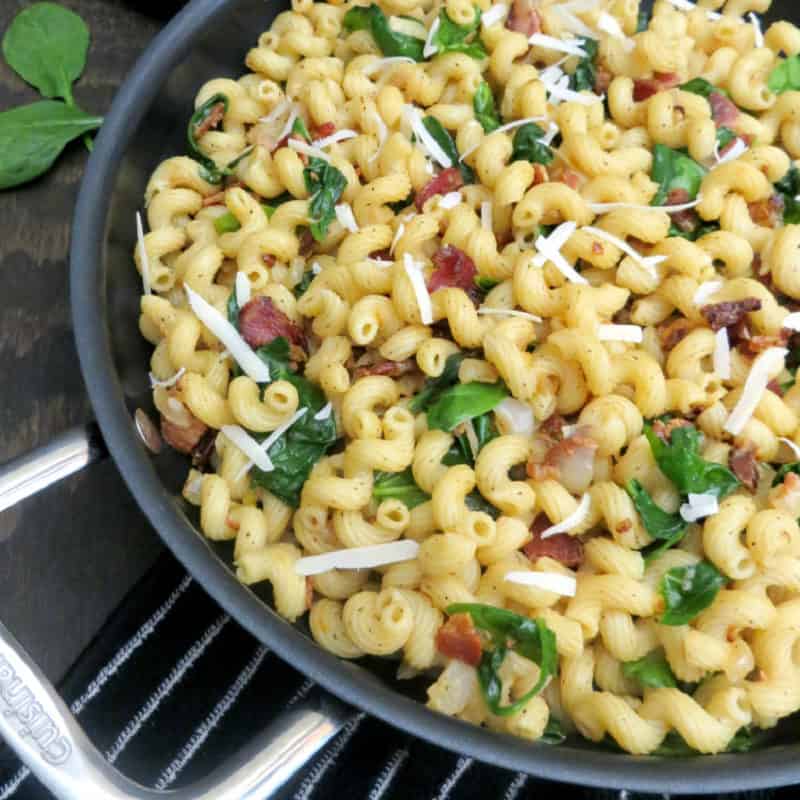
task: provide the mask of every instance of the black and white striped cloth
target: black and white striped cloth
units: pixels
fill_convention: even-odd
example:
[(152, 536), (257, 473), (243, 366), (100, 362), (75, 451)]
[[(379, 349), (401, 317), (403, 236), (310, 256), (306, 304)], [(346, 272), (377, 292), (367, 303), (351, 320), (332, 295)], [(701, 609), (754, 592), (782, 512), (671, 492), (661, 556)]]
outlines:
[[(125, 774), (145, 785), (163, 789), (184, 785), (204, 776), (247, 741), (276, 711), (301, 701), (315, 686), (256, 641), (224, 613), (169, 555), (165, 555), (118, 609), (64, 681), (61, 692), (99, 749)], [(362, 713), (355, 713), (347, 725), (307, 770), (281, 792), (281, 800), (478, 800), (521, 800), (551, 796), (556, 790), (563, 800), (616, 800), (621, 794), (556, 785), (459, 756), (403, 734)], [(0, 751), (0, 800), (47, 800), (51, 796), (4, 746)], [(774, 800), (796, 797), (796, 788), (773, 793)]]

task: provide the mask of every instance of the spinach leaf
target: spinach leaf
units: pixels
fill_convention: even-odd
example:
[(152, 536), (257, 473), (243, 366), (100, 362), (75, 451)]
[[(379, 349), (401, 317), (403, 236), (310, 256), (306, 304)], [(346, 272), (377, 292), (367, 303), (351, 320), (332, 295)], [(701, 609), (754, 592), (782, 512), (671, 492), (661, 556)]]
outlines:
[(80, 16), (56, 3), (43, 2), (31, 5), (17, 14), (3, 37), (2, 48), (6, 61), (23, 79), (33, 86), (46, 98), (62, 98), (70, 105), (74, 105), (72, 94), (72, 83), (78, 79), (84, 70), (89, 44), (89, 30)]
[(230, 292), (226, 308), (228, 320), (231, 325), (238, 331), (239, 329), (239, 320), (240, 310), (237, 299), (235, 289)]
[(312, 141), (311, 136), (302, 118), (298, 116), (295, 120), (292, 126), (291, 133), (298, 135), (305, 139), (309, 143)]
[(477, 33), (480, 25), (481, 13), (480, 9), (476, 7), (473, 22), (464, 26), (454, 23), (447, 14), (445, 9), (441, 10), (438, 18), (439, 22), (439, 27), (432, 40), (432, 44), (436, 47), (436, 54), (438, 55), (450, 52), (459, 52), (478, 60), (486, 58), (488, 54)]
[(721, 499), (738, 487), (739, 482), (735, 475), (723, 465), (705, 460), (699, 454), (700, 433), (692, 426), (677, 427), (672, 431), (669, 444), (662, 441), (648, 424), (645, 428), (645, 434), (650, 444), (653, 455), (660, 469), (674, 484), (681, 494), (696, 493), (712, 493)]
[(701, 96), (708, 99), (712, 93), (718, 93), (728, 97), (727, 90), (716, 87), (707, 80), (701, 77), (697, 77), (683, 84), (679, 87), (681, 90)]
[(695, 199), (706, 171), (704, 167), (685, 154), (661, 144), (656, 144), (653, 150), (653, 164), (650, 178), (660, 186), (651, 205), (663, 205), (669, 193), (675, 189), (685, 189), (689, 195), (690, 199)]
[(788, 463), (781, 466), (776, 473), (773, 479), (772, 484), (773, 487), (781, 484), (784, 480), (787, 474), (792, 473), (800, 475), (800, 461)]
[(0, 189), (13, 187), (36, 178), (48, 169), (69, 142), (85, 133), (99, 128), (103, 121), (102, 117), (90, 115), (76, 107), (52, 100), (44, 100), (0, 113)]
[(226, 172), (218, 167), (212, 158), (202, 151), (197, 140), (197, 133), (201, 126), (211, 117), (219, 114), (221, 105), (223, 116), (229, 109), (229, 100), (227, 96), (221, 93), (216, 93), (209, 98), (195, 110), (188, 123), (187, 132), (189, 155), (201, 164), (201, 176), (210, 183), (217, 184), (221, 182)]
[(634, 661), (623, 663), (622, 671), (626, 678), (637, 680), (644, 688), (660, 688), (664, 687), (677, 688), (677, 681), (671, 669), (662, 652), (658, 651), (652, 651), (642, 658)]
[(409, 510), (430, 500), (430, 496), (417, 485), (414, 479), (411, 467), (399, 473), (391, 473), (381, 472), (374, 474), (373, 497), (376, 501), (380, 502), (386, 499), (396, 499), (404, 503)]
[(698, 223), (695, 228), (689, 231), (684, 231), (680, 229), (673, 223), (669, 228), (668, 236), (673, 237), (677, 236), (691, 241), (695, 241), (705, 235), (719, 230), (721, 226), (716, 222), (701, 222), (698, 217)]
[(636, 33), (645, 32), (648, 28), (652, 13), (652, 9), (647, 3), (640, 3), (637, 19)]
[(386, 206), (392, 210), (394, 214), (399, 215), (402, 211), (408, 207), (414, 202), (415, 194), (413, 188), (403, 200), (387, 203)]
[(659, 589), (665, 603), (665, 610), (659, 621), (661, 624), (674, 626), (686, 624), (695, 618), (699, 613), (712, 604), (718, 592), (727, 582), (726, 577), (718, 571), (714, 565), (706, 561), (684, 567), (673, 568), (665, 573), (660, 582)]
[[(233, 213), (229, 211), (214, 219), (214, 227), (218, 234), (238, 231), (241, 226)], [(279, 205), (294, 198), (287, 193), (285, 193), (267, 203), (262, 203), (261, 206), (267, 218), (270, 219)]]
[(411, 58), (415, 61), (420, 62), (424, 60), (423, 51), (425, 40), (394, 31), (390, 26), (389, 20), (376, 3), (367, 7), (357, 6), (350, 8), (343, 18), (343, 25), (346, 31), (368, 30), (377, 44), (384, 56), (401, 56)]
[(426, 409), (437, 400), (444, 391), (457, 383), (460, 366), (467, 354), (462, 351), (451, 355), (447, 358), (444, 369), (439, 377), (427, 379), (422, 389), (409, 403), (409, 408), (412, 413), (417, 413)]
[[(464, 433), (456, 436), (454, 444), (443, 458), (442, 463), (449, 466), (457, 464), (474, 464), (474, 459), (468, 436)], [(498, 436), (491, 413), (486, 413), (473, 419), (472, 422), (477, 441), (478, 454), (485, 444)]]
[(302, 277), (298, 284), (294, 286), (293, 291), (294, 296), (297, 298), (301, 297), (308, 289), (316, 275), (311, 269), (304, 272)]
[(566, 738), (566, 734), (564, 730), (562, 722), (557, 718), (550, 715), (548, 722), (542, 735), (538, 741), (552, 745), (557, 745), (563, 743)]
[(687, 522), (683, 520), (679, 514), (671, 514), (658, 507), (644, 487), (634, 479), (628, 482), (626, 489), (632, 499), (646, 529), (653, 538), (664, 543), (657, 547), (657, 551), (648, 552), (645, 560), (659, 556), (682, 539), (688, 526)]
[(676, 731), (670, 731), (656, 750), (651, 754), (655, 756), (682, 758), (698, 754), (698, 752), (688, 745), (688, 744)]
[(450, 159), (453, 165), (458, 167), (465, 184), (475, 183), (475, 174), (471, 167), (461, 160), (455, 142), (450, 134), (436, 118), (431, 116), (427, 116), (423, 118), (424, 126)]
[(720, 153), (733, 141), (737, 138), (736, 133), (730, 129), (724, 126), (718, 128), (716, 136), (717, 148)]
[(783, 196), (784, 204), (783, 218), (784, 224), (800, 224), (800, 202), (796, 199), (800, 193), (800, 170), (793, 163), (789, 170), (783, 178), (775, 184), (776, 190)]
[(596, 63), (598, 52), (598, 42), (590, 38), (584, 38), (581, 42), (581, 46), (587, 55), (580, 60), (575, 70), (570, 79), (570, 88), (576, 91), (580, 91), (584, 90), (593, 91), (596, 83), (597, 75), (597, 67)]
[(508, 395), (508, 390), (502, 382), (491, 384), (476, 381), (464, 384), (457, 384), (441, 393), (435, 402), (430, 405), (427, 411), (428, 428), (450, 431), (461, 423), (490, 411)]
[[(493, 649), (484, 652), (478, 668), (478, 680), (485, 700), (492, 713), (503, 716), (511, 715), (523, 708), (528, 701), (542, 690), (551, 676), (557, 674), (558, 658), (556, 650), (556, 637), (543, 620), (525, 617), (510, 611), (483, 604), (462, 603), (449, 606), (445, 611), (450, 615), (461, 613), (469, 613), (475, 626), (487, 632), (492, 639)], [(539, 679), (530, 691), (514, 702), (505, 706), (501, 705), (502, 687), (499, 670), (509, 648), (539, 665), (540, 671)]]
[(486, 294), (496, 287), (500, 282), (485, 276), (477, 275), (474, 280), (475, 284), (480, 291)]
[(288, 366), (289, 356), (289, 346), (286, 338), (280, 337), (256, 351), (260, 358), (268, 364), (272, 380), (286, 380), (294, 386), (298, 393), (299, 407), (309, 409), (267, 450), (274, 467), (273, 471), (265, 472), (254, 466), (250, 474), (253, 483), (268, 490), (288, 504), (295, 507), (299, 504), (301, 490), (312, 468), (324, 455), (337, 438), (336, 424), (333, 414), (322, 420), (316, 419), (315, 414), (324, 407), (327, 401), (321, 389), (302, 376), (298, 375)]
[(347, 179), (336, 167), (322, 159), (312, 157), (303, 172), (306, 186), (311, 196), (309, 206), (312, 221), (310, 225), (311, 233), (315, 240), (322, 241), (326, 236), (329, 225), (335, 218), (335, 207), (347, 184)]
[(491, 88), (487, 82), (483, 81), (478, 87), (473, 98), (473, 107), (476, 119), (481, 125), (485, 132), (489, 133), (500, 127), (501, 123), (496, 106), (494, 97)]
[(475, 489), (465, 497), (465, 504), (469, 510), (486, 513), (495, 520), (500, 516), (500, 510), (488, 501)]
[(548, 165), (552, 163), (554, 156), (552, 149), (541, 141), (545, 133), (536, 123), (526, 123), (518, 128), (513, 138), (511, 161), (526, 160), (532, 163), (537, 163)]
[(800, 90), (800, 55), (795, 55), (781, 61), (772, 71), (768, 78), (767, 83), (768, 89), (777, 95), (789, 90)]

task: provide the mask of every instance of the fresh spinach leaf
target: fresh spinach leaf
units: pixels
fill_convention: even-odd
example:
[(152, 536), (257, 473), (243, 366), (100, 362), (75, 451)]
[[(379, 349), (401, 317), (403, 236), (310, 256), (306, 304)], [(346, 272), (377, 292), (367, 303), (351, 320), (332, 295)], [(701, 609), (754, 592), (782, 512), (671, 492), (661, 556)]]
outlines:
[(480, 291), (486, 294), (496, 287), (500, 282), (485, 276), (477, 275), (474, 280), (475, 284)]
[[(556, 675), (558, 664), (556, 645), (556, 636), (541, 618), (532, 619), (504, 609), (477, 603), (463, 603), (449, 606), (446, 611), (449, 615), (466, 613), (470, 615), (475, 626), (488, 633), (492, 640), (493, 648), (484, 652), (478, 668), (478, 680), (485, 700), (492, 713), (503, 716), (514, 714), (526, 705), (528, 701), (542, 690), (552, 675)], [(502, 705), (502, 683), (499, 672), (509, 648), (537, 664), (540, 669), (539, 679), (530, 691), (509, 705)]]
[(476, 381), (463, 384), (457, 384), (442, 392), (436, 400), (427, 409), (428, 428), (450, 431), (461, 423), (490, 411), (508, 395), (508, 390), (502, 382), (491, 384)]
[(0, 113), (0, 189), (6, 189), (30, 181), (47, 171), (69, 142), (88, 132), (99, 128), (103, 121), (102, 117), (90, 115), (76, 107), (52, 100), (44, 100)]
[(227, 96), (221, 93), (216, 93), (209, 98), (195, 110), (188, 123), (187, 132), (189, 155), (201, 164), (201, 176), (210, 183), (217, 184), (221, 182), (226, 172), (217, 166), (213, 159), (201, 150), (198, 140), (197, 133), (210, 117), (224, 116), (229, 107), (229, 100)]
[(450, 159), (453, 165), (458, 167), (465, 184), (475, 183), (475, 174), (471, 167), (461, 160), (455, 142), (450, 134), (436, 118), (431, 116), (427, 116), (423, 118), (424, 126)]
[(304, 272), (302, 277), (298, 284), (294, 286), (293, 291), (294, 296), (297, 298), (301, 297), (307, 290), (316, 276), (312, 270), (308, 270)]
[(712, 604), (718, 592), (727, 582), (726, 577), (718, 571), (714, 565), (705, 560), (688, 566), (674, 568), (666, 572), (660, 581), (659, 590), (664, 600), (665, 610), (659, 621), (661, 624), (674, 626), (687, 624), (701, 612)]
[(651, 179), (660, 186), (651, 205), (664, 205), (670, 192), (676, 189), (685, 189), (691, 199), (695, 199), (706, 171), (704, 167), (685, 154), (661, 144), (656, 144), (653, 150), (653, 163), (651, 175)]
[(462, 53), (478, 60), (486, 58), (488, 54), (478, 35), (480, 25), (481, 13), (480, 9), (475, 6), (475, 15), (472, 23), (463, 26), (455, 23), (450, 19), (444, 8), (439, 12), (439, 27), (432, 39), (432, 43), (436, 48), (436, 55), (452, 52)]
[(500, 510), (488, 501), (476, 490), (465, 496), (465, 504), (469, 510), (486, 513), (495, 520), (500, 516)]
[(670, 479), (681, 494), (696, 493), (712, 493), (721, 499), (738, 487), (739, 482), (735, 475), (723, 465), (705, 460), (699, 455), (700, 433), (692, 426), (677, 427), (671, 432), (670, 441), (666, 443), (655, 434), (651, 426), (646, 425), (645, 434), (650, 444), (652, 453), (661, 471)]
[(484, 81), (478, 86), (473, 98), (473, 106), (475, 118), (481, 125), (486, 133), (490, 133), (500, 127), (501, 123), (496, 106), (494, 96), (488, 82)]
[(652, 12), (652, 8), (647, 3), (640, 3), (637, 19), (636, 33), (645, 32), (648, 28)]
[(797, 462), (788, 463), (781, 466), (776, 473), (773, 479), (772, 484), (773, 487), (782, 484), (787, 474), (792, 473), (800, 475), (800, 461), (795, 461)]
[(622, 670), (626, 678), (637, 680), (644, 688), (676, 688), (678, 683), (669, 665), (661, 651), (652, 651), (642, 658), (634, 661), (623, 663)]
[(518, 128), (513, 137), (511, 161), (526, 160), (532, 163), (539, 163), (545, 165), (551, 164), (554, 158), (554, 153), (550, 147), (541, 141), (545, 133), (536, 123), (526, 123)]
[(309, 206), (311, 218), (310, 230), (315, 240), (322, 241), (326, 236), (329, 225), (335, 218), (335, 207), (347, 184), (347, 180), (343, 173), (331, 164), (319, 158), (312, 157), (303, 172), (306, 187), (311, 195)]
[(451, 355), (446, 359), (445, 366), (439, 377), (427, 379), (422, 389), (409, 403), (409, 408), (412, 413), (417, 413), (426, 409), (435, 402), (444, 391), (457, 383), (460, 366), (467, 354), (462, 351)]
[(396, 473), (379, 472), (374, 475), (373, 498), (379, 502), (388, 499), (396, 499), (404, 503), (409, 510), (430, 500), (430, 496), (417, 485), (410, 466), (402, 472)]
[(800, 55), (795, 55), (781, 61), (772, 71), (769, 76), (767, 81), (767, 85), (770, 91), (776, 94), (780, 94), (786, 91), (793, 90), (800, 90)]
[[(469, 438), (465, 433), (457, 434), (454, 444), (443, 458), (442, 463), (446, 465), (464, 464), (473, 465), (475, 460), (469, 440)], [(477, 443), (477, 449), (476, 454), (480, 452), (484, 445), (499, 435), (495, 426), (491, 412), (473, 418), (472, 423)]]
[[(241, 226), (233, 213), (229, 211), (214, 219), (214, 226), (217, 233), (220, 234), (238, 231)], [(261, 206), (267, 218), (270, 219), (277, 209), (278, 205), (293, 199), (292, 195), (284, 194), (270, 201), (270, 203), (262, 203)]]
[(291, 133), (301, 136), (304, 139), (309, 143), (312, 141), (311, 136), (302, 118), (298, 116), (295, 120), (292, 126)]
[(557, 718), (551, 715), (548, 720), (547, 724), (542, 735), (538, 741), (544, 743), (552, 745), (557, 745), (563, 743), (566, 738), (566, 734), (562, 722)]
[(659, 507), (653, 500), (645, 488), (637, 480), (633, 479), (626, 485), (626, 490), (632, 499), (646, 529), (651, 536), (667, 546), (658, 545), (658, 552), (648, 553), (646, 557), (655, 557), (674, 545), (682, 539), (688, 526), (687, 522), (683, 520), (679, 514), (670, 514)]
[(716, 136), (717, 148), (718, 152), (722, 153), (729, 144), (737, 138), (736, 133), (730, 129), (724, 126), (718, 128)]
[(800, 203), (797, 199), (800, 194), (800, 170), (793, 163), (786, 175), (774, 185), (776, 189), (783, 197), (784, 204), (783, 217), (784, 224), (800, 224)]
[(411, 205), (414, 201), (415, 193), (413, 188), (403, 200), (387, 203), (387, 207), (392, 210), (394, 214), (398, 215), (405, 209)]
[(698, 77), (683, 84), (679, 87), (681, 90), (701, 96), (707, 99), (715, 92), (725, 96), (729, 96), (727, 90), (716, 87), (707, 80), (700, 77)]
[(582, 49), (586, 52), (586, 56), (581, 59), (570, 79), (570, 88), (576, 91), (580, 91), (584, 90), (593, 91), (596, 83), (597, 75), (597, 68), (598, 42), (590, 38), (584, 38), (581, 42)]
[(390, 27), (389, 20), (376, 3), (367, 7), (357, 6), (350, 8), (343, 18), (343, 25), (346, 31), (368, 30), (383, 54), (390, 57), (402, 56), (411, 58), (415, 61), (420, 62), (424, 60), (423, 52), (424, 40), (402, 33), (396, 32)]

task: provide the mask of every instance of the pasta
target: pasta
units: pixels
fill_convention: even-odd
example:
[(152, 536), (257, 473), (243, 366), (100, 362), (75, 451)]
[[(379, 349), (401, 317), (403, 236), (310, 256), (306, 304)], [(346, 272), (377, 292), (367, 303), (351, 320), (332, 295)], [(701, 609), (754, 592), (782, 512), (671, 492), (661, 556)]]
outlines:
[(631, 3), (514, 0), (510, 8), (481, 0), (384, 0), (374, 5), (303, 1), (280, 13), (247, 54), (241, 79), (211, 79), (199, 89), (189, 127), (190, 151), (158, 164), (144, 193), (148, 230), (137, 242), (133, 259), (144, 281), (139, 331), (152, 345), (153, 400), (166, 442), (194, 459), (182, 496), (198, 509), (201, 533), (229, 545), (239, 581), (270, 584), (276, 611), (292, 623), (306, 614), (315, 642), (340, 657), (395, 656), (403, 675), (429, 674), (428, 706), (439, 712), (535, 741), (571, 728), (594, 742), (608, 737), (629, 753), (723, 752), (800, 710), (800, 392), (794, 382), (794, 331), (800, 331), (800, 172), (799, 29), (784, 20), (762, 30), (745, 12), (769, 5), (728, 0), (703, 6), (658, 0), (650, 17)]

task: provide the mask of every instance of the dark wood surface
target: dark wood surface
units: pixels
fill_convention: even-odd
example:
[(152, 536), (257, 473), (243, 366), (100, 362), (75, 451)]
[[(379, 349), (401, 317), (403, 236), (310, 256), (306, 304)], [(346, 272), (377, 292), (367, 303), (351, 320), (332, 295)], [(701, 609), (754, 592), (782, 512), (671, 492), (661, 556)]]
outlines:
[[(139, 511), (110, 460), (94, 466), (0, 515), (0, 619), (13, 631), (52, 680), (60, 679), (127, 591), (144, 574), (162, 549), (159, 539)], [(79, 142), (70, 146), (49, 174), (30, 185), (0, 194), (0, 463), (48, 442), (54, 435), (93, 417), (83, 385), (72, 335), (69, 302), (68, 250), (72, 212), (88, 152)], [(87, 68), (75, 91), (76, 101), (90, 112), (103, 114), (133, 63), (178, 3), (165, 0), (150, 3), (115, 0), (66, 0), (62, 4), (81, 14), (91, 30), (92, 41)], [(40, 98), (2, 62), (0, 66), (0, 110)], [(17, 11), (30, 4), (29, 0), (0, 0), (0, 31), (4, 31)]]

